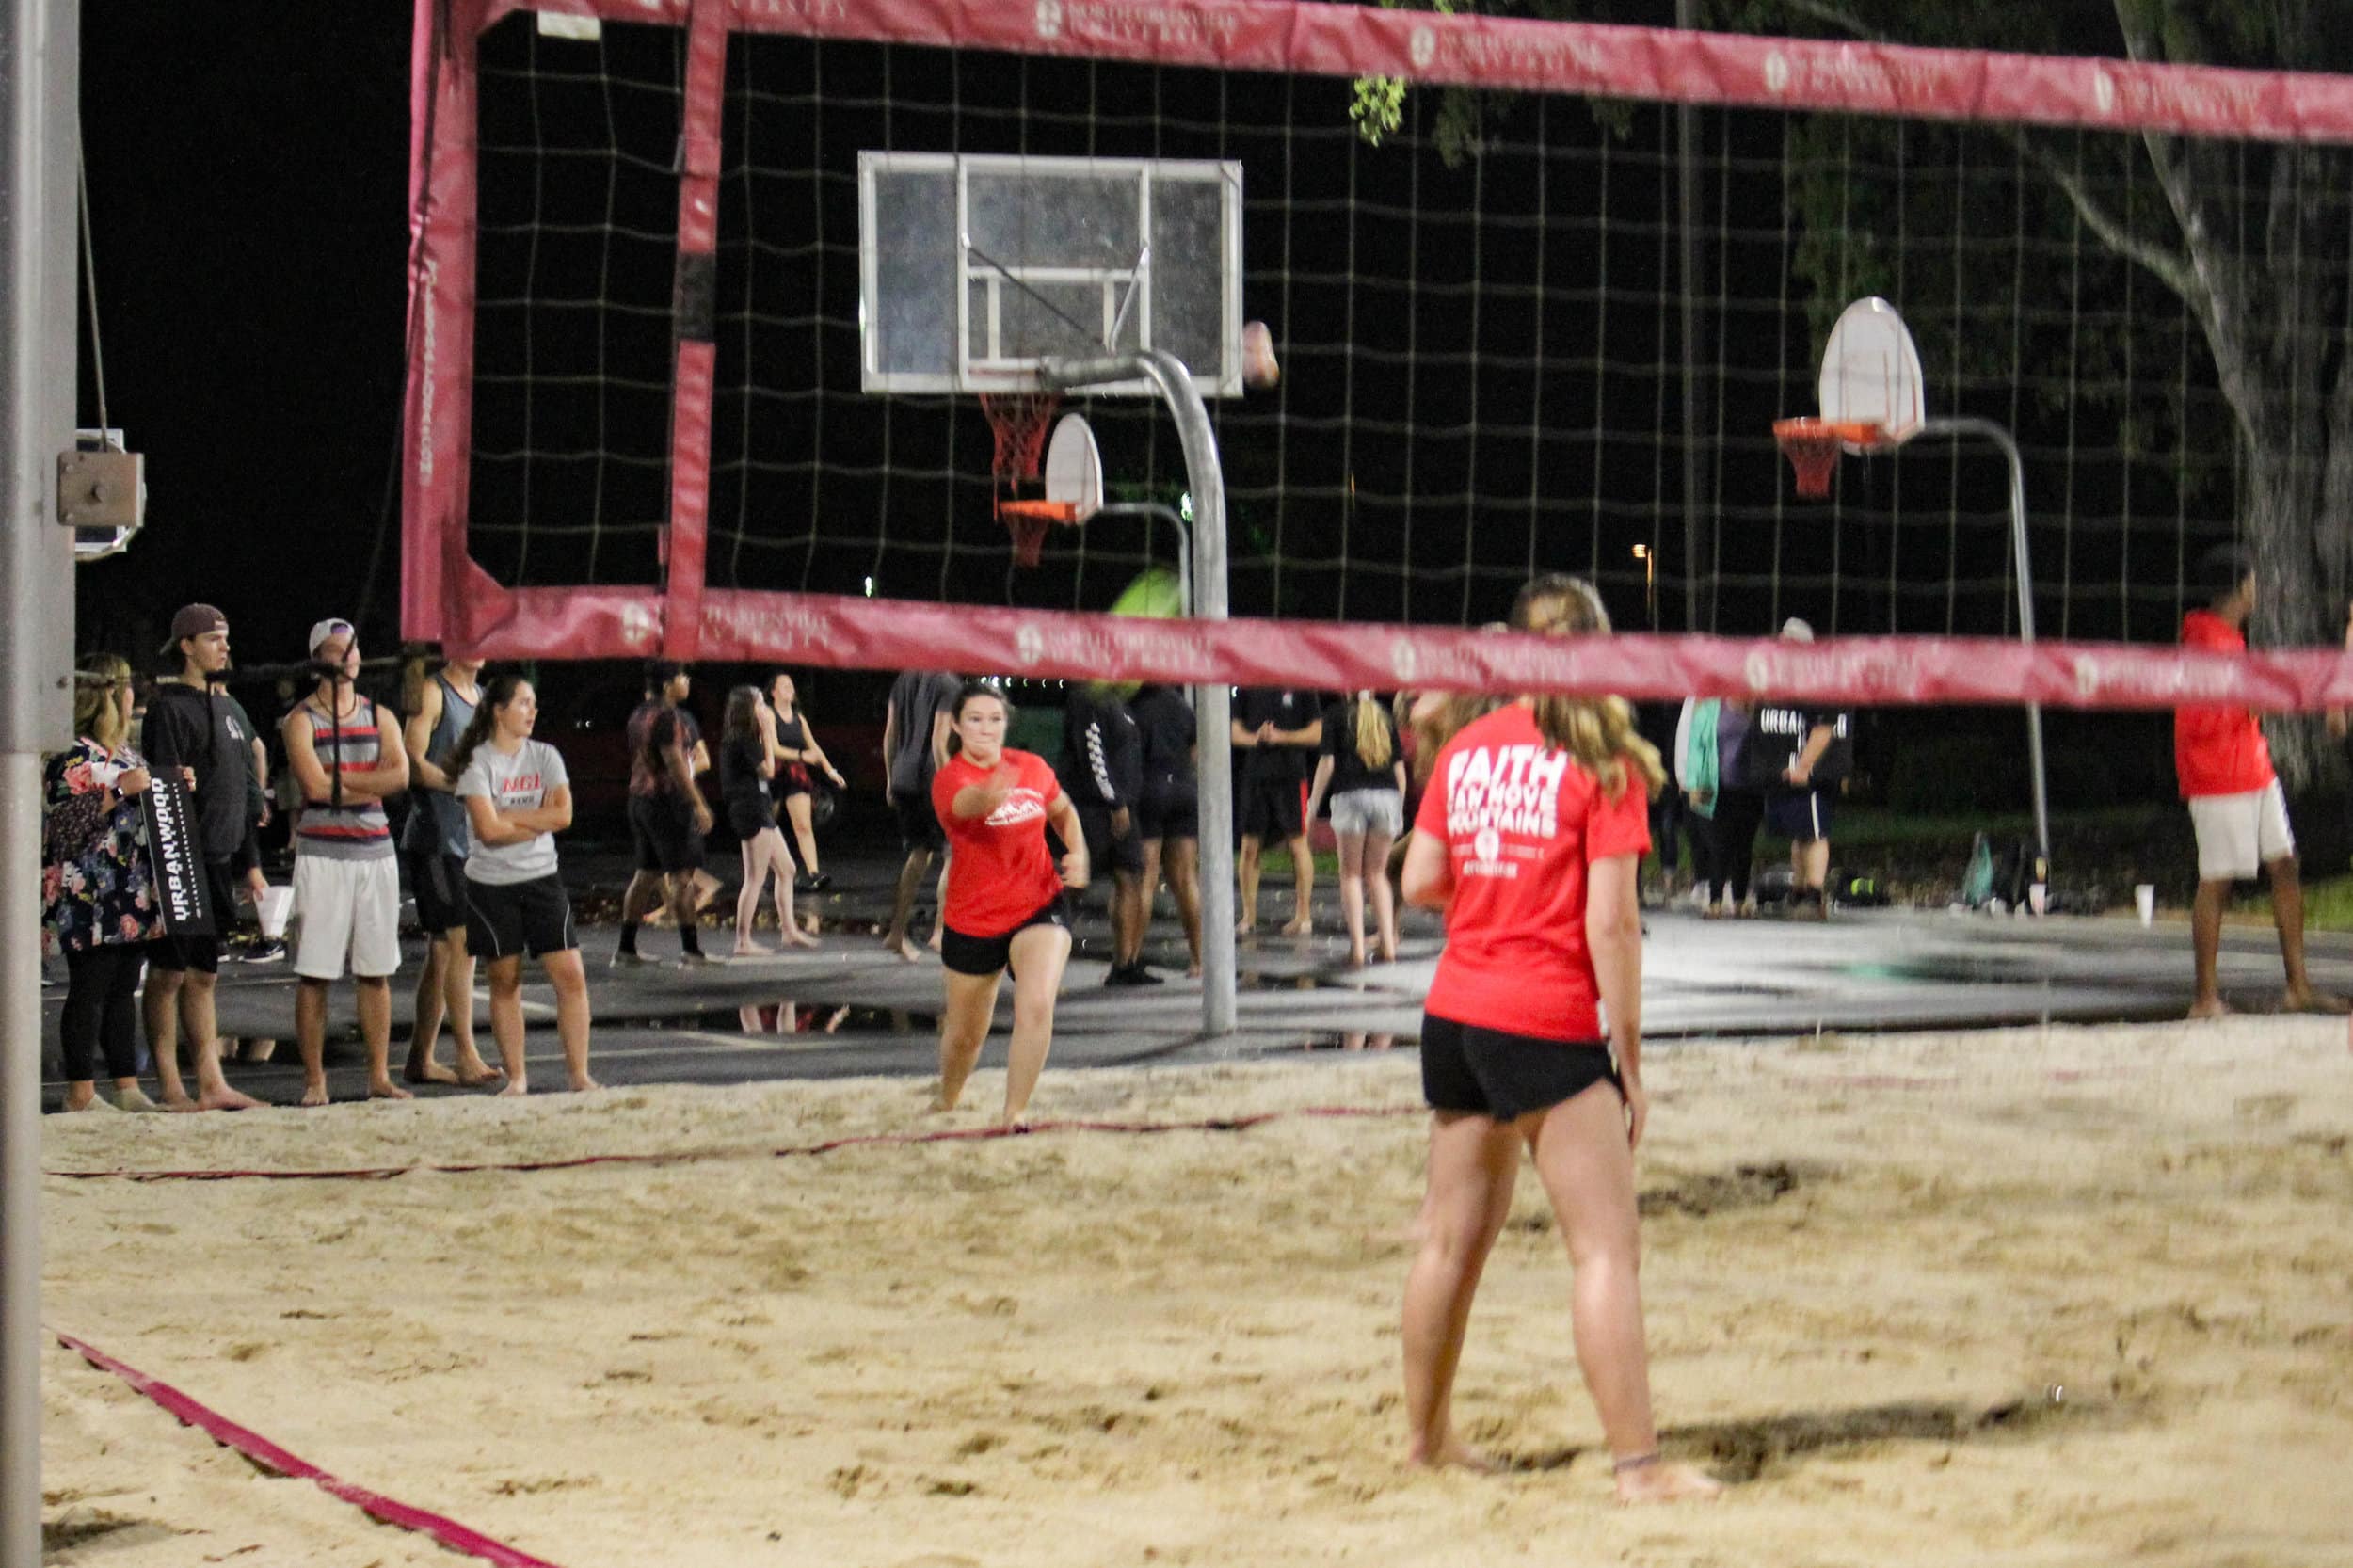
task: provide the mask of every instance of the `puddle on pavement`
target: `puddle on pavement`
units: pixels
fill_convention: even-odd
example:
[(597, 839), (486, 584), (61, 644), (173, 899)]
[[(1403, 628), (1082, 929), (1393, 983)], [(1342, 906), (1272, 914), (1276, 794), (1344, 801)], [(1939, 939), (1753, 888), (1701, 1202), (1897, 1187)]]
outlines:
[(844, 1005), (800, 1004), (787, 999), (670, 1013), (658, 1016), (612, 1020), (612, 1027), (650, 1030), (688, 1030), (755, 1036), (820, 1035), (925, 1034), (937, 1031), (938, 1016), (920, 1012)]

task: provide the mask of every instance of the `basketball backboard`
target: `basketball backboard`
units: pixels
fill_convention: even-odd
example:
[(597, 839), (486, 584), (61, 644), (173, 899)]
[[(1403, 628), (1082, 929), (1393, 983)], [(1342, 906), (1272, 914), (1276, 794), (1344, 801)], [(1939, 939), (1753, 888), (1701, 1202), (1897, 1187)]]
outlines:
[[(995, 393), (1043, 389), (1042, 362), (1168, 350), (1187, 366), (1203, 396), (1239, 396), (1243, 389), (1241, 273), (1241, 170), (1239, 163), (872, 152), (859, 154), (862, 385), (867, 392)], [(1088, 390), (1150, 395), (1150, 382)]]
[[(1924, 378), (1915, 343), (1900, 316), (1888, 301), (1875, 296), (1855, 301), (1841, 313), (1826, 343), (1817, 388), (1821, 419), (1834, 424), (1877, 424), (1884, 433), (1885, 444), (1899, 444), (1917, 432), (1924, 420)], [(1863, 450), (1849, 444), (1850, 453)]]

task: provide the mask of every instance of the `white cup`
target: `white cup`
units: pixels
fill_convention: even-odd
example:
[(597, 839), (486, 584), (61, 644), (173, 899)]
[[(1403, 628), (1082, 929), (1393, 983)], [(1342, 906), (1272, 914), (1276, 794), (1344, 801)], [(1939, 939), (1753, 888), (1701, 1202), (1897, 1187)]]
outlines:
[(2029, 893), (2029, 904), (2032, 914), (2038, 917), (2044, 916), (2048, 910), (2048, 891), (2046, 883), (2037, 882), (2030, 885)]
[(257, 906), (257, 916), (264, 937), (273, 940), (281, 939), (286, 933), (294, 892), (291, 886), (272, 884), (265, 888)]
[(2145, 926), (2153, 924), (2155, 908), (2155, 884), (2140, 884), (2136, 887), (2136, 901), (2139, 922)]

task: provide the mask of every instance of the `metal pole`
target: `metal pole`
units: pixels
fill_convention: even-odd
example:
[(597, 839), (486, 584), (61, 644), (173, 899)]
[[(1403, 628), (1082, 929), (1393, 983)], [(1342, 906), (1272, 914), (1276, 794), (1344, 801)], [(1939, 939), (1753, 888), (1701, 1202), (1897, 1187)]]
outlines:
[[(1713, 617), (1703, 623), (1703, 583), (1713, 584), (1713, 568), (1703, 552), (1700, 486), (1701, 418), (1696, 341), (1698, 328), (1697, 282), (1697, 187), (1695, 107), (1687, 102), (1678, 108), (1678, 128), (1680, 320), (1682, 344), (1683, 434), (1682, 457), (1686, 630), (1695, 633), (1708, 629)], [(1696, 27), (1695, 0), (1676, 0), (1676, 27), (1689, 31)]]
[(72, 446), (75, 392), (74, 204), (77, 154), (77, 10), (73, 0), (7, 0), (0, 11), (0, 289), (8, 337), (0, 360), (0, 404), (8, 433), (8, 457), (0, 497), (0, 1568), (39, 1568), (41, 1554), (40, 1132), (40, 759), (68, 739), (73, 632), (72, 534), (56, 520), (56, 457)]
[[(1919, 432), (1954, 438), (1980, 436), (2000, 447), (2009, 463), (2013, 551), (2016, 561), (2021, 642), (2033, 646), (2036, 634), (2023, 457), (2014, 439), (2005, 427), (1990, 420), (1972, 416), (1927, 419)], [(2033, 809), (2040, 863), (2038, 880), (2047, 881), (2051, 855), (2044, 748), (2040, 705), (2031, 702), (2026, 705)]]
[[(1232, 823), (1230, 688), (1220, 681), (1194, 689), (1203, 978), (1203, 1032), (1208, 1038), (1232, 1034), (1237, 1021), (1234, 852)], [(1046, 368), (1053, 385), (1062, 391), (1144, 378), (1152, 382), (1175, 417), (1186, 458), (1194, 511), (1192, 543), (1193, 618), (1223, 619), (1228, 615), (1226, 536), (1221, 461), (1208, 410), (1186, 365), (1163, 349), (1100, 360), (1052, 360)]]

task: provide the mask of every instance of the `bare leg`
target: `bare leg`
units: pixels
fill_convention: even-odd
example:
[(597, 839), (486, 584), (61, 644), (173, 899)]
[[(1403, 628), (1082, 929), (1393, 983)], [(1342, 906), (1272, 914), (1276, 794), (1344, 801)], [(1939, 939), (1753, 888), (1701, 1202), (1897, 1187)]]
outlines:
[(1190, 975), (1197, 977), (1201, 972), (1201, 913), (1196, 839), (1191, 838), (1168, 839), (1165, 851), (1170, 887), (1191, 953)]
[(810, 878), (814, 878), (821, 874), (821, 871), (811, 818), (810, 796), (803, 792), (786, 797), (786, 813), (792, 824), (794, 840), (798, 846), (801, 867)]
[(641, 870), (634, 872), (624, 893), (620, 916), (624, 922), (639, 922), (664, 900), (664, 878), (662, 872)]
[(1009, 1050), (1005, 1105), (1002, 1122), (1004, 1126), (1023, 1126), (1028, 1103), (1050, 1049), (1055, 1005), (1071, 944), (1071, 933), (1059, 926), (1040, 925), (1017, 933), (1011, 942), (1011, 964), (1015, 976), (1015, 1018)]
[(1260, 874), (1261, 840), (1256, 835), (1245, 835), (1241, 839), (1237, 860), (1239, 889), (1239, 905), (1235, 929), (1239, 936), (1255, 932)]
[(304, 977), (298, 979), (296, 1004), (296, 1029), (298, 1052), (304, 1075), (304, 1090), (301, 1104), (308, 1109), (328, 1104), (328, 1089), (324, 1075), (324, 1037), (329, 982)]
[(1283, 928), (1285, 935), (1298, 936), (1306, 935), (1312, 930), (1311, 901), (1315, 871), (1314, 860), (1308, 837), (1304, 833), (1289, 840), (1289, 847), (1293, 862), (1293, 877), (1295, 891), (1294, 918)]
[(2192, 930), (2196, 989), (2188, 1016), (2193, 1019), (2217, 1018), (2230, 1012), (2218, 991), (2218, 948), (2222, 916), (2232, 885), (2228, 880), (2201, 880), (2192, 905)]
[(159, 1098), (168, 1111), (192, 1111), (198, 1108), (195, 1100), (184, 1088), (178, 1060), (178, 1020), (184, 971), (159, 969), (150, 966), (142, 1001), (145, 1028), (159, 1087)]
[(1417, 1245), (1404, 1289), (1402, 1343), (1404, 1388), (1409, 1424), (1409, 1460), (1417, 1465), (1486, 1467), (1487, 1462), (1456, 1438), (1451, 1429), (1451, 1398), (1474, 1296), (1490, 1249), (1508, 1217), (1521, 1141), (1512, 1127), (1470, 1112), (1436, 1112), (1431, 1128), (1426, 1195), (1417, 1222)]
[(456, 1073), (459, 1084), (476, 1088), (496, 1080), (501, 1074), (481, 1057), (473, 1031), (473, 988), (476, 962), (467, 944), (463, 926), (448, 932), (444, 945), (446, 955), (443, 968), (443, 1013), (455, 1045)]
[(1657, 1437), (1651, 1403), (1639, 1272), (1639, 1230), (1633, 1157), (1627, 1138), (1624, 1101), (1613, 1084), (1603, 1082), (1521, 1122), (1568, 1249), (1574, 1269), (1572, 1309), (1577, 1358), (1615, 1462), (1638, 1464), (1616, 1474), (1620, 1501), (1657, 1500), (1709, 1496), (1721, 1489), (1695, 1468), (1656, 1463)]
[[(817, 938), (803, 928), (795, 915), (794, 906), (793, 868), (782, 833), (773, 829), (763, 836), (774, 840), (768, 869), (775, 881), (775, 900), (779, 915), (779, 929), (785, 939), (794, 946), (811, 948), (819, 945)], [(811, 914), (810, 924), (815, 925), (815, 916)]]
[(1337, 834), (1338, 888), (1349, 942), (1349, 961), (1352, 967), (1362, 968), (1367, 960), (1365, 920), (1366, 891), (1364, 874), (1367, 846), (1365, 834)]
[(2347, 1002), (2342, 998), (2314, 990), (2305, 969), (2304, 912), (2299, 872), (2296, 859), (2290, 855), (2269, 862), (2268, 869), (2273, 893), (2275, 922), (2286, 977), (2285, 1004), (2295, 1011), (2342, 1015), (2347, 1011)]
[(187, 1044), (197, 1080), (196, 1104), (201, 1110), (239, 1110), (258, 1108), (263, 1103), (230, 1087), (221, 1069), (216, 1007), (216, 976), (194, 970), (185, 973), (180, 993), (180, 1030)]
[(950, 970), (945, 971), (945, 999), (940, 1026), (940, 1079), (934, 1110), (953, 1111), (978, 1060), (988, 1032), (1002, 971), (981, 977)]
[(904, 959), (914, 961), (918, 955), (907, 937), (916, 892), (928, 870), (932, 857), (931, 850), (919, 847), (908, 852), (896, 886), (891, 916), (883, 939), (886, 949)]
[(369, 1062), (369, 1097), (401, 1100), (413, 1097), (393, 1081), (389, 1073), (390, 999), (391, 991), (390, 977), (357, 977), (355, 981), (357, 1013)]
[(952, 845), (944, 854), (936, 891), (936, 909), (934, 925), (926, 945), (936, 952), (941, 951), (944, 937), (944, 914), (950, 869), (954, 852)]
[[(763, 830), (741, 843), (742, 885), (736, 907), (736, 935), (733, 952), (739, 956), (761, 954), (774, 951), (757, 943), (753, 936), (759, 904), (769, 870), (771, 830)], [(783, 930), (790, 930), (790, 916), (779, 907)]]
[(1364, 881), (1373, 907), (1378, 941), (1377, 950), (1382, 962), (1393, 962), (1398, 954), (1398, 927), (1394, 891), (1385, 873), (1391, 836), (1382, 828), (1374, 827), (1366, 834), (1362, 861)]
[[(558, 1032), (564, 1054), (569, 1089), (585, 1093), (601, 1087), (590, 1074), (588, 1064), (591, 1026), (590, 1000), (579, 951), (575, 948), (546, 954), (540, 962), (555, 994)], [(518, 993), (520, 988), (520, 968), (518, 964)], [(520, 1025), (520, 1001), (516, 1009)], [(520, 1043), (516, 1054), (520, 1055)]]
[(1801, 886), (1818, 891), (1826, 890), (1831, 846), (1830, 841), (1825, 838), (1812, 840), (1793, 847), (1793, 853), (1798, 856)]
[(487, 967), (492, 1032), (502, 1057), (507, 1080), (501, 1096), (522, 1096), (528, 1093), (525, 1032), (520, 999), (522, 956), (516, 954), (490, 959)]
[[(481, 1082), (481, 1077), (467, 1078), (434, 1062), (434, 1051), (445, 1016), (450, 1020), (461, 1065), (472, 1059), (477, 1073), (488, 1073), (487, 1064), (480, 1064), (471, 1037), (470, 962), (462, 927), (437, 935), (427, 945), (413, 1000), (414, 1017), (408, 1057), (402, 1079), (411, 1084)], [(456, 984), (457, 968), (468, 968), (467, 988), (461, 992)], [(456, 1027), (461, 1017), (467, 1027), (462, 1032)]]

